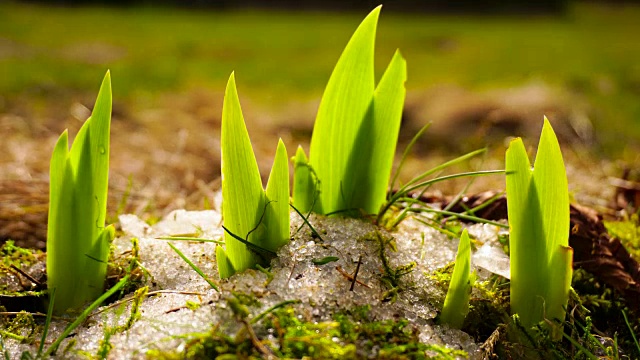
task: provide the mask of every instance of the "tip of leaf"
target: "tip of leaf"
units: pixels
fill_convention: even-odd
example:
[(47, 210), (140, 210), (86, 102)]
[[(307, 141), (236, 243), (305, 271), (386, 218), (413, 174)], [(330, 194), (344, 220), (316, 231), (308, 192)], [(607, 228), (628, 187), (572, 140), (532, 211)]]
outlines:
[(227, 87), (229, 87), (229, 85), (233, 84), (234, 88), (235, 86), (236, 81), (235, 76), (235, 71), (232, 71), (230, 75), (228, 80)]
[(507, 151), (513, 147), (511, 146), (513, 146), (518, 143), (523, 143), (523, 142), (522, 138), (518, 137), (517, 138), (511, 139), (509, 143), (509, 145)]
[(103, 81), (102, 85), (104, 86), (106, 85), (109, 89), (111, 86), (111, 81), (110, 70), (107, 70), (107, 71), (103, 79)]
[(306, 163), (308, 162), (308, 159), (306, 154), (303, 148), (299, 145), (296, 151), (295, 160)]
[(367, 16), (365, 19), (365, 20), (371, 17), (376, 19), (375, 20), (377, 21), (377, 19), (379, 16), (382, 6), (383, 5), (379, 5), (371, 11)]

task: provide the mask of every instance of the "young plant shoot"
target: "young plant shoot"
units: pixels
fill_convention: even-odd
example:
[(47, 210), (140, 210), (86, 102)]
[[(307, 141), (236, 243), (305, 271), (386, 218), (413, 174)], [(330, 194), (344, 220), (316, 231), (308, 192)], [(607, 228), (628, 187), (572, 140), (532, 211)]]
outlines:
[(274, 256), (278, 248), (285, 244), (289, 239), (289, 173), (287, 153), (283, 141), (279, 140), (274, 161), (265, 191), (262, 186), (260, 174), (242, 113), (236, 87), (234, 74), (230, 75), (226, 90), (223, 107), (221, 136), (223, 216), (225, 231), (224, 240), (226, 249), (218, 246), (215, 253), (221, 278), (227, 278), (237, 272), (253, 267), (257, 264), (268, 265), (268, 261)]
[[(374, 76), (374, 49), (376, 30), (380, 7), (377, 7), (364, 19), (351, 38), (336, 65), (327, 85), (319, 107), (311, 141), (308, 164), (317, 178), (310, 178), (312, 173), (298, 170), (305, 154), (299, 151), (296, 157), (295, 186), (307, 186), (307, 191), (294, 190), (294, 206), (304, 214), (311, 210), (325, 214), (354, 209), (360, 209), (370, 214), (378, 212), (385, 199), (397, 141), (405, 94), (406, 62), (397, 50), (376, 88)], [(317, 190), (320, 196), (314, 199)], [(310, 189), (308, 184), (315, 184)]]
[[(559, 144), (553, 129), (545, 117), (534, 167), (532, 171), (523, 142), (520, 138), (513, 140), (506, 152), (506, 177), (508, 217), (510, 227), (511, 289), (511, 312), (518, 315), (523, 326), (530, 327), (546, 319), (564, 321), (572, 274), (572, 257), (573, 251), (568, 245), (570, 221), (570, 208), (566, 173)], [(553, 325), (554, 338), (561, 336), (561, 331)]]
[(451, 280), (440, 316), (440, 322), (447, 324), (454, 328), (461, 329), (465, 318), (469, 311), (469, 303), (472, 285), (475, 280), (475, 276), (470, 274), (471, 264), (471, 259), (470, 255), (471, 251), (470, 239), (466, 228), (461, 235)]
[(82, 126), (69, 150), (67, 129), (62, 133), (54, 149), (50, 164), (50, 197), (47, 240), (47, 260), (48, 288), (50, 293), (55, 292), (54, 313), (59, 314), (69, 309), (77, 309), (87, 302), (94, 300), (103, 293), (110, 245), (114, 235), (114, 226), (105, 226), (108, 183), (110, 131), (112, 100), (110, 75), (108, 71), (102, 83), (92, 114)]

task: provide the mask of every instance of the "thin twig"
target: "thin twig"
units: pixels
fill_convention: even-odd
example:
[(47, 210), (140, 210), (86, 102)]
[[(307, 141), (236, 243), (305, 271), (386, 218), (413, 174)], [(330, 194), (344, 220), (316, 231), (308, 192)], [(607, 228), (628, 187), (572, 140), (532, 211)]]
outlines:
[[(354, 277), (350, 274), (345, 271), (339, 264), (337, 267), (336, 265), (336, 270), (339, 272), (346, 278), (350, 281), (354, 281)], [(357, 282), (359, 284), (368, 288), (370, 288), (370, 286), (365, 283), (361, 282), (361, 281), (356, 279), (355, 282)]]
[(33, 283), (39, 287), (43, 286), (42, 285), (42, 283), (37, 280), (30, 275), (25, 272), (24, 271), (13, 264), (11, 264), (10, 267), (14, 270), (18, 272), (29, 280)]
[(357, 276), (359, 271), (362, 260), (362, 255), (360, 255), (357, 264), (356, 269), (354, 273), (352, 282), (350, 287), (350, 291), (353, 291), (354, 289), (355, 284), (357, 280)]

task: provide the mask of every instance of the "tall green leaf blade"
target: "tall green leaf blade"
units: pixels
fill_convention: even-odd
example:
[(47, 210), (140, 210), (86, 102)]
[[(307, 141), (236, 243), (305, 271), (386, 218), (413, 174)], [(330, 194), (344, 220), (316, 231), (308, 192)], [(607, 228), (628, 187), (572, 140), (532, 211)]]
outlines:
[(470, 240), (466, 228), (461, 235), (450, 284), (440, 317), (440, 321), (449, 325), (454, 328), (460, 329), (469, 310), (469, 303), (471, 291), (471, 285), (472, 277), (470, 276), (471, 262), (470, 254), (471, 252)]
[(58, 215), (57, 215), (60, 210), (60, 201), (66, 165), (69, 151), (68, 146), (68, 132), (66, 129), (59, 138), (54, 148), (50, 164), (50, 180), (48, 224), (47, 235), (47, 248), (49, 249), (53, 246)]
[(48, 224), (47, 253), (47, 260), (46, 264), (48, 279), (47, 284), (49, 291), (56, 289), (56, 297), (54, 305), (54, 312), (59, 315), (68, 309), (79, 305), (75, 297), (79, 294), (82, 298), (81, 274), (85, 274), (79, 264), (84, 264), (84, 256), (82, 246), (78, 241), (79, 237), (78, 230), (74, 223), (77, 219), (75, 208), (76, 196), (73, 170), (70, 160), (66, 160), (62, 171), (63, 175), (57, 203), (51, 205), (55, 215), (56, 222)]
[(510, 231), (511, 285), (511, 293), (510, 300), (512, 313), (517, 313), (525, 326), (530, 326), (541, 319), (544, 290), (543, 278), (540, 273), (546, 268), (546, 246), (540, 226), (542, 221), (530, 164), (522, 139), (518, 138), (511, 142), (506, 152), (506, 181), (508, 212)]
[(80, 162), (86, 147), (85, 144), (86, 142), (90, 141), (90, 131), (91, 117), (85, 121), (73, 140), (73, 142), (69, 151), (69, 157), (74, 174), (77, 174), (78, 169), (80, 166)]
[[(80, 304), (90, 301), (101, 294), (104, 278), (93, 284), (95, 274), (88, 271), (95, 269), (93, 265), (97, 262), (106, 262), (108, 259), (99, 259), (92, 256), (94, 245), (105, 224), (98, 224), (98, 217), (95, 202), (93, 163), (92, 144), (91, 138), (87, 130), (78, 135), (83, 137), (78, 143), (82, 148), (77, 147), (75, 140), (71, 150), (72, 159), (75, 151), (79, 155), (75, 170), (74, 193), (75, 202), (70, 210), (73, 215), (72, 221), (66, 224), (76, 229), (75, 247), (79, 254), (78, 262), (72, 266), (77, 266), (76, 274), (83, 274), (76, 277), (80, 283), (76, 295)], [(90, 127), (83, 126), (83, 129), (90, 129)]]
[[(560, 147), (556, 136), (547, 118), (545, 117), (535, 162), (533, 174), (533, 179), (538, 196), (538, 200), (542, 219), (541, 226), (547, 249), (545, 268), (541, 269), (546, 276), (544, 297), (545, 301), (545, 318), (564, 320), (572, 273), (572, 250), (568, 245), (570, 225), (570, 208), (567, 177)], [(556, 334), (556, 339), (560, 336)]]
[(351, 38), (336, 65), (327, 85), (319, 107), (311, 141), (310, 154), (310, 162), (320, 181), (321, 191), (320, 196), (322, 207), (316, 206), (316, 212), (328, 213), (349, 207), (343, 191), (343, 183), (352, 183), (347, 177), (348, 156), (344, 155), (353, 153), (354, 140), (371, 105), (375, 85), (374, 80), (374, 66), (373, 61), (375, 36), (380, 7), (377, 7), (364, 19)]
[[(538, 194), (544, 229), (544, 237), (547, 241), (548, 249), (556, 249), (560, 246), (568, 246), (570, 222), (570, 209), (567, 177), (560, 147), (556, 136), (547, 118), (545, 117), (535, 162), (534, 167), (533, 177)], [(554, 251), (550, 251), (548, 261), (550, 262)]]
[[(227, 85), (223, 106), (221, 138), (222, 170), (223, 218), (226, 227), (233, 233), (244, 239), (256, 226), (264, 210), (265, 197), (258, 168), (244, 120), (236, 88), (235, 77), (232, 72)], [(259, 257), (247, 249), (244, 244), (225, 233), (224, 238), (228, 259), (236, 271), (242, 271), (253, 266), (259, 262)], [(253, 232), (248, 240), (253, 243), (259, 244), (260, 233)]]
[(289, 174), (288, 157), (286, 149), (281, 138), (278, 143), (275, 158), (267, 184), (266, 189), (266, 194), (267, 200), (271, 202), (267, 207), (264, 221), (266, 222), (266, 235), (262, 247), (275, 252), (283, 245), (289, 241), (290, 227), (289, 194)]
[(94, 177), (93, 182), (93, 188), (95, 199), (94, 205), (96, 209), (97, 218), (96, 222), (99, 227), (104, 227), (106, 216), (106, 207), (108, 187), (109, 167), (110, 141), (110, 128), (112, 108), (112, 97), (110, 72), (107, 71), (102, 83), (89, 121), (91, 122), (90, 129), (92, 163)]
[(359, 174), (360, 179), (359, 183), (368, 184), (368, 193), (361, 207), (368, 213), (377, 213), (385, 200), (399, 133), (406, 91), (404, 85), (407, 79), (406, 62), (397, 50), (374, 93), (374, 100), (373, 123), (370, 128), (370, 137), (368, 141), (375, 144), (372, 150), (371, 157), (366, 160), (369, 165), (368, 171)]
[(294, 166), (293, 203), (296, 208), (303, 213), (308, 213), (314, 205), (314, 202), (320, 202), (319, 195), (315, 178), (303, 148), (299, 146), (293, 159)]

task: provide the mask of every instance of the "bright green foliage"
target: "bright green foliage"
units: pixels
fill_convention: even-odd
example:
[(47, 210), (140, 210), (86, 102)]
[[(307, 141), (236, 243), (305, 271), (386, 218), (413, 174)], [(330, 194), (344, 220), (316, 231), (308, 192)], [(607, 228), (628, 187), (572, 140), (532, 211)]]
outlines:
[(70, 150), (68, 146), (68, 131), (63, 132), (55, 146), (50, 165), (50, 199), (47, 244), (47, 261), (48, 287), (50, 291), (56, 289), (54, 312), (59, 314), (70, 308), (77, 308), (87, 302), (96, 299), (103, 291), (110, 243), (115, 233), (113, 226), (105, 227), (106, 207), (108, 183), (109, 152), (111, 109), (111, 84), (109, 71), (106, 73), (91, 116), (84, 124), (78, 133)]
[[(309, 163), (316, 173), (320, 195), (314, 206), (315, 212), (326, 213), (349, 209), (362, 209), (368, 213), (377, 213), (385, 198), (397, 141), (405, 95), (406, 63), (398, 51), (395, 54), (376, 89), (374, 78), (374, 47), (376, 30), (380, 7), (377, 7), (365, 18), (353, 35), (337, 63), (328, 83), (319, 107), (310, 146)], [(303, 212), (310, 196), (296, 190), (293, 203)], [(295, 179), (295, 184), (306, 180)]]
[(547, 119), (545, 118), (535, 163), (532, 171), (523, 142), (519, 138), (512, 141), (506, 153), (506, 176), (508, 216), (510, 228), (511, 266), (511, 312), (518, 315), (523, 325), (529, 327), (545, 319), (564, 320), (570, 285), (572, 274), (572, 250), (568, 245), (570, 221), (569, 216), (569, 198), (566, 174), (559, 144), (554, 132)]
[[(223, 107), (221, 136), (223, 216), (225, 226), (228, 231), (246, 242), (240, 241), (229, 233), (225, 233), (224, 239), (226, 248), (218, 247), (216, 251), (219, 271), (221, 278), (227, 278), (236, 272), (245, 270), (259, 264), (267, 264), (269, 259), (265, 257), (265, 251), (272, 254), (289, 239), (289, 173), (286, 150), (283, 141), (279, 141), (273, 166), (267, 185), (266, 194), (263, 188), (256, 160), (244, 121), (236, 88), (234, 74), (231, 74), (227, 85)], [(247, 243), (255, 245), (249, 248)]]
[(472, 285), (476, 277), (470, 274), (471, 264), (471, 252), (470, 239), (466, 228), (461, 236), (451, 280), (440, 317), (440, 322), (448, 324), (454, 328), (460, 329), (469, 310), (469, 303)]

